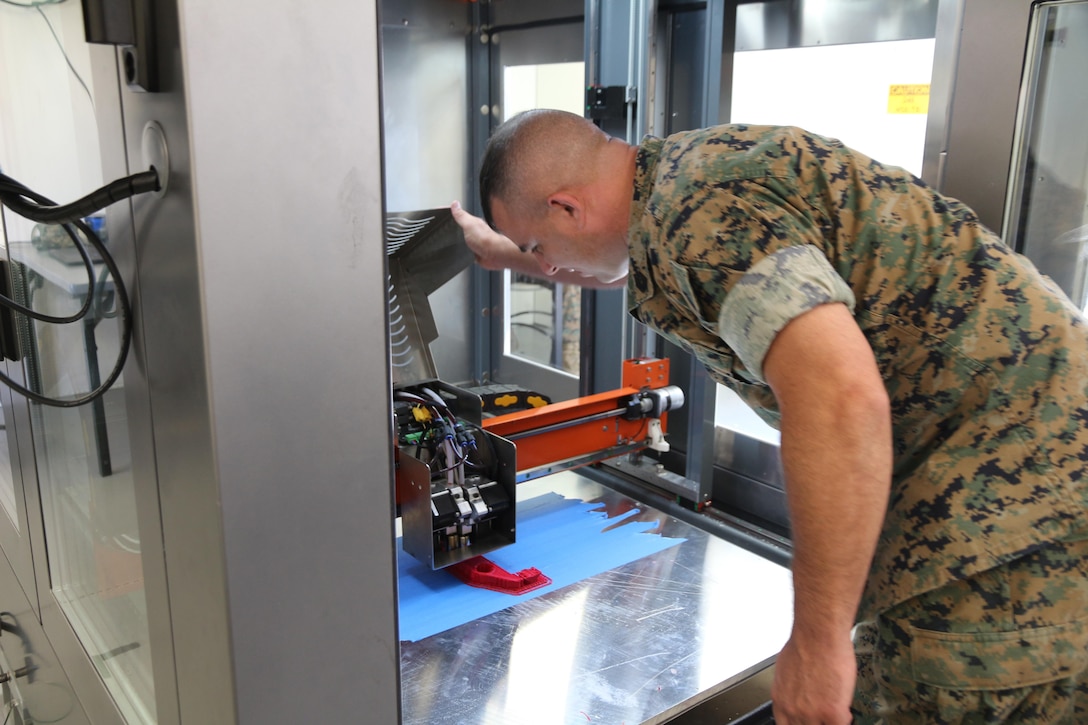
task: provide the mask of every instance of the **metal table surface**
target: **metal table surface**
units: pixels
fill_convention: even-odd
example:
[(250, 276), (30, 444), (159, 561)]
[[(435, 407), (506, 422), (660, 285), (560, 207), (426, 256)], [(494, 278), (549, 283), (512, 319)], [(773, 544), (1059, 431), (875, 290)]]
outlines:
[(568, 471), (518, 485), (519, 502), (548, 492), (618, 508), (638, 506), (640, 519), (659, 522), (656, 534), (685, 540), (679, 544), (526, 601), (513, 600), (510, 607), (413, 642), (401, 641), (402, 722), (433, 725), (602, 723), (612, 725), (664, 722), (768, 667), (788, 636), (792, 620), (792, 585), (788, 569), (671, 516), (638, 503), (576, 473)]

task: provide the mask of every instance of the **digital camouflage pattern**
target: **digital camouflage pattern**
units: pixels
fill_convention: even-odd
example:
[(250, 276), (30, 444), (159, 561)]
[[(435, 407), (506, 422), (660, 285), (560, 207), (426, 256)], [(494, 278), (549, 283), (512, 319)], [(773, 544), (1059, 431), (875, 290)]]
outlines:
[(884, 166), (833, 141), (793, 128), (724, 126), (645, 140), (639, 148), (630, 224), (628, 293), (630, 313), (704, 361), (712, 377), (734, 390), (775, 427), (778, 407), (761, 374), (762, 357), (774, 336), (789, 320), (819, 304), (835, 300), (848, 304), (873, 350), (892, 404), (894, 445), (891, 500), (858, 616), (865, 621), (901, 602), (1022, 557), (1045, 543), (1088, 536), (1088, 328), (1067, 298), (1022, 257), (1011, 252), (965, 205), (941, 195), (902, 169)]
[(1088, 653), (1088, 541), (1052, 543), (1007, 564), (948, 585), (901, 604), (871, 622), (859, 625), (854, 636), (859, 665), (859, 685), (854, 704), (855, 724), (886, 723), (936, 725), (1012, 722), (1045, 725), (1064, 723), (1079, 725), (1088, 721), (1088, 685), (1083, 676)]
[[(762, 362), (776, 335), (791, 319), (819, 305), (831, 302), (842, 302), (853, 312), (856, 308), (856, 300), (851, 290), (831, 266), (821, 250), (811, 244), (780, 249), (754, 263), (736, 283), (722, 304), (718, 319), (717, 332), (731, 349), (735, 351), (745, 368), (756, 381), (765, 382), (762, 372)], [(774, 307), (768, 308), (767, 299), (774, 299)]]

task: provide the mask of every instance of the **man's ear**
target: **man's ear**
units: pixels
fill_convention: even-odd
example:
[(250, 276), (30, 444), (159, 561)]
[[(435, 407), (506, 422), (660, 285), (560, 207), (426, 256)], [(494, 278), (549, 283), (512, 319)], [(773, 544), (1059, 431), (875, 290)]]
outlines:
[(562, 220), (566, 222), (573, 222), (579, 226), (584, 225), (585, 208), (580, 198), (576, 195), (567, 191), (558, 191), (548, 197), (549, 212), (558, 212)]

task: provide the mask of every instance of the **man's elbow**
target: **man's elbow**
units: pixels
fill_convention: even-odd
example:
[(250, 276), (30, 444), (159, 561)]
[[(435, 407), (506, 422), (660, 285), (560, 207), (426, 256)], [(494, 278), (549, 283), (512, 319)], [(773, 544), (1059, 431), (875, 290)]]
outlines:
[(838, 386), (834, 396), (840, 406), (840, 418), (853, 421), (861, 428), (871, 430), (874, 435), (885, 432), (890, 432), (891, 424), (891, 404), (889, 395), (879, 376), (868, 376), (860, 378), (851, 376), (847, 376), (837, 381), (828, 384)]

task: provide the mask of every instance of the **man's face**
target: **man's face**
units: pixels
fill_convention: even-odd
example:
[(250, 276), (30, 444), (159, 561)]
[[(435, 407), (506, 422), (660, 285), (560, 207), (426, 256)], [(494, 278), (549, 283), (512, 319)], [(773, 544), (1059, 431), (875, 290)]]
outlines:
[(514, 214), (499, 200), (493, 200), (492, 211), (496, 228), (515, 243), (524, 253), (532, 254), (544, 274), (550, 276), (561, 270), (568, 270), (606, 282), (618, 280), (627, 275), (628, 257), (625, 237), (618, 245), (604, 234), (594, 231), (584, 218), (579, 219), (576, 213), (560, 205), (549, 205), (548, 211), (543, 217), (536, 219)]

